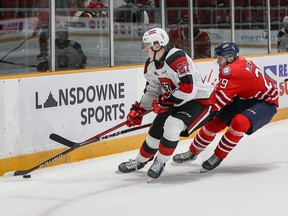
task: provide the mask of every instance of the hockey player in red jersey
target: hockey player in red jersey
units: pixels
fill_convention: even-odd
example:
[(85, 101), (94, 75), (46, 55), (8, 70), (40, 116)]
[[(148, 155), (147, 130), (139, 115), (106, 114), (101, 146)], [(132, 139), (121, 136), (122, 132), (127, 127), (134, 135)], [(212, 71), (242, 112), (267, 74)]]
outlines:
[(271, 121), (272, 117), (276, 114), (278, 105), (278, 91), (276, 86), (272, 80), (266, 77), (263, 73), (252, 61), (239, 57), (239, 49), (235, 43), (231, 42), (224, 42), (215, 48), (214, 53), (217, 58), (217, 62), (220, 68), (219, 78), (219, 82), (216, 87), (216, 102), (213, 107), (215, 114), (214, 118), (202, 127), (192, 142), (188, 151), (174, 156), (173, 161), (180, 164), (189, 161), (195, 160), (200, 153), (213, 141), (217, 133), (228, 127), (228, 129), (222, 137), (217, 146), (212, 156), (202, 164), (202, 172), (212, 170), (218, 166), (229, 153), (238, 143), (245, 134), (250, 135)]
[(158, 178), (161, 174), (166, 163), (176, 148), (182, 132), (189, 134), (204, 124), (209, 119), (212, 105), (215, 101), (214, 87), (208, 83), (204, 83), (198, 70), (190, 57), (182, 50), (175, 48), (168, 50), (167, 47), (169, 40), (167, 32), (160, 28), (154, 28), (144, 33), (143, 40), (145, 53), (148, 57), (144, 69), (144, 76), (147, 81), (141, 100), (133, 105), (127, 116), (127, 126), (141, 125), (143, 114), (152, 110), (157, 114), (145, 140), (140, 149), (136, 159), (121, 163), (118, 167), (119, 171), (123, 173), (131, 172), (144, 167), (147, 162), (153, 159), (156, 152), (157, 155), (147, 174), (150, 178)]

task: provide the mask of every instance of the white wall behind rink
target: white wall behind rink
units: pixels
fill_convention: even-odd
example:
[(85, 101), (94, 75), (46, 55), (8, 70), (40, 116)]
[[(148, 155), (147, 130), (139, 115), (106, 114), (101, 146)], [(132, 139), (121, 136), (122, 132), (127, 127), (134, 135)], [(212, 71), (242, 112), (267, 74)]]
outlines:
[[(83, 72), (68, 74), (56, 74), (50, 73), (46, 76), (27, 77), (11, 79), (2, 79), (0, 83), (0, 158), (4, 158), (64, 147), (48, 139), (51, 133), (56, 133), (75, 141), (82, 141), (114, 126), (124, 121), (129, 110), (132, 104), (141, 97), (145, 83), (142, 66), (134, 68), (120, 69), (115, 69), (91, 72)], [(248, 58), (256, 62), (255, 63), (264, 71), (268, 68), (274, 72), (277, 76), (284, 76), (288, 77), (287, 66), (288, 60), (288, 53), (283, 55), (267, 56)], [(215, 83), (218, 75), (218, 67), (215, 60), (196, 62), (197, 66), (203, 75), (203, 79), (210, 83)], [(288, 107), (288, 84), (278, 82), (280, 95), (280, 108)], [(152, 113), (144, 117), (144, 123), (151, 122), (155, 115)]]

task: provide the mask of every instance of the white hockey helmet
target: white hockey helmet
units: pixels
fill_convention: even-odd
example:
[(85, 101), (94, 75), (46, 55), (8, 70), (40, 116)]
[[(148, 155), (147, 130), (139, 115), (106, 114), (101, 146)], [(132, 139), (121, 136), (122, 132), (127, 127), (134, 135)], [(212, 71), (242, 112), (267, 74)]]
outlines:
[(283, 23), (284, 27), (288, 28), (288, 16), (285, 16), (283, 20)]
[(154, 42), (158, 42), (160, 45), (160, 46), (164, 47), (168, 45), (169, 41), (169, 37), (166, 31), (160, 28), (154, 28), (145, 32), (143, 36), (143, 43), (149, 43), (151, 48), (154, 44)]

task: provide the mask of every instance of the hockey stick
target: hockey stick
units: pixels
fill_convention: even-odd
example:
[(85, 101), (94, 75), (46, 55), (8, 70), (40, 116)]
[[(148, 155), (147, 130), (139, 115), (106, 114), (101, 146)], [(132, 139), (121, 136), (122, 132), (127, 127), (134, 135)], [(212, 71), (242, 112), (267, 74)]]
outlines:
[(31, 65), (20, 63), (16, 63), (8, 61), (2, 60), (0, 60), (0, 63), (4, 63), (14, 65), (22, 66), (26, 67), (30, 67), (37, 68), (37, 65)]
[(23, 41), (16, 47), (12, 50), (8, 52), (5, 56), (0, 59), (1, 61), (5, 59), (8, 55), (16, 50), (20, 47), (27, 41), (34, 37), (33, 35), (27, 38)]
[(67, 146), (71, 148), (78, 148), (85, 145), (103, 140), (117, 136), (133, 131), (145, 128), (151, 126), (151, 124), (147, 124), (140, 126), (131, 128), (121, 131), (106, 135), (108, 133), (122, 126), (123, 123), (122, 123), (118, 125), (101, 133), (82, 142), (77, 143), (67, 139), (59, 135), (53, 133), (50, 135), (50, 139), (51, 139), (62, 144)]
[(126, 125), (127, 122), (125, 121), (103, 132), (88, 139), (82, 142), (78, 143), (71, 141), (59, 135), (54, 133), (50, 134), (49, 138), (68, 147), (73, 148), (78, 147), (84, 145), (89, 142), (91, 141), (93, 142), (95, 141), (93, 140), (98, 141), (99, 138), (105, 135), (110, 132), (115, 130), (125, 125)]
[[(63, 137), (54, 133), (50, 134), (49, 138), (57, 142), (72, 148), (75, 147), (77, 147), (88, 144), (95, 141), (98, 141), (99, 137), (101, 137), (112, 131), (113, 131), (127, 124), (127, 121), (125, 121), (103, 132), (88, 139), (79, 143), (74, 142)], [(142, 114), (142, 116), (146, 115), (152, 111), (146, 111), (146, 112)], [(138, 128), (140, 128), (141, 126)]]
[(276, 76), (269, 68), (265, 71), (267, 73), (269, 77), (278, 82), (283, 82), (288, 81), (288, 78), (286, 77), (280, 77)]
[[(148, 127), (149, 127), (153, 124), (147, 124), (137, 127), (130, 128), (125, 130), (113, 133), (109, 135), (103, 136), (104, 133), (108, 131), (113, 131), (111, 129), (107, 130), (107, 131), (103, 132), (96, 136), (92, 139), (90, 139), (81, 143), (74, 143), (78, 145), (75, 145), (71, 148), (70, 148), (51, 158), (43, 162), (36, 166), (26, 170), (22, 170), (9, 172), (6, 173), (2, 176), (14, 176), (25, 175), (30, 173), (58, 159), (75, 150), (85, 145), (86, 145), (97, 142), (124, 134), (130, 132), (142, 129)], [(112, 128), (119, 128), (124, 122), (120, 124)]]

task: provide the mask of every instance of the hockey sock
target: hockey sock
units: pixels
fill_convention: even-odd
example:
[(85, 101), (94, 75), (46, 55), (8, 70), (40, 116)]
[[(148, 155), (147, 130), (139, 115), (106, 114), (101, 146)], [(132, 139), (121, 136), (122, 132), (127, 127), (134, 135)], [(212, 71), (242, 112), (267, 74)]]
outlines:
[(222, 130), (227, 126), (219, 120), (220, 119), (216, 117), (213, 121), (206, 123), (205, 126), (203, 126), (195, 137), (190, 146), (190, 150), (193, 154), (197, 154), (204, 150), (214, 139), (216, 135), (216, 133)]
[(166, 163), (175, 150), (176, 146), (177, 148), (178, 141), (172, 141), (168, 140), (163, 137), (160, 142), (159, 151), (158, 155), (157, 156), (158, 161), (160, 161), (162, 163)]
[(215, 150), (215, 152), (216, 156), (222, 159), (224, 159), (229, 153), (237, 144), (243, 136), (248, 130), (251, 126), (249, 119), (245, 116), (241, 114), (237, 114), (232, 120), (231, 124), (227, 131), (226, 132), (222, 137)]
[(159, 145), (159, 140), (152, 137), (148, 134), (148, 135), (142, 145), (138, 154), (137, 159), (138, 162), (143, 163), (147, 161), (155, 155), (158, 149)]
[(180, 134), (186, 127), (182, 120), (179, 119), (171, 116), (169, 116), (166, 120), (164, 126), (164, 133), (162, 139), (161, 137), (159, 148), (159, 152), (156, 159), (162, 163), (166, 163), (175, 150), (175, 148), (176, 148), (180, 138)]

